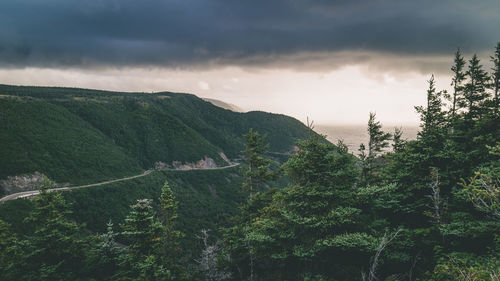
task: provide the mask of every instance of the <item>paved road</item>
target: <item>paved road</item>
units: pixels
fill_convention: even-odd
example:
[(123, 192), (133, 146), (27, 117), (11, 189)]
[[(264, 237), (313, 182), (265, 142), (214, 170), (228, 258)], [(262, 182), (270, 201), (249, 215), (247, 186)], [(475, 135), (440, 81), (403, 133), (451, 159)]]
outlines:
[[(155, 170), (147, 170), (141, 174), (133, 176), (97, 183), (85, 185), (69, 187), (65, 187), (48, 189), (47, 192), (60, 191), (66, 191), (76, 189), (85, 188), (103, 185), (116, 182), (125, 181), (141, 177), (148, 175)], [(41, 191), (36, 190), (30, 191), (20, 192), (8, 195), (0, 199), (0, 203), (20, 198), (32, 197), (38, 195)], [(160, 170), (177, 171), (181, 171), (204, 170), (219, 170), (226, 169), (238, 166), (239, 162), (228, 166), (212, 168), (203, 168), (181, 169), (173, 169), (165, 168)]]

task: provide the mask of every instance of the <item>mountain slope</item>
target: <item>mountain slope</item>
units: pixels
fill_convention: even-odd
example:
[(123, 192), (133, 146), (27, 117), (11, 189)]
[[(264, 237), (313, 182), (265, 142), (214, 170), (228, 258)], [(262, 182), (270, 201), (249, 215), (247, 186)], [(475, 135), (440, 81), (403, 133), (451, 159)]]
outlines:
[(64, 108), (49, 103), (39, 99), (0, 98), (0, 132), (0, 173), (0, 178), (5, 178), (6, 176), (38, 171), (44, 172), (54, 179), (61, 182), (70, 181), (74, 183), (105, 179), (111, 175), (117, 177), (133, 173), (137, 173), (142, 170), (137, 160), (127, 154), (125, 150), (115, 144), (101, 132)]
[(0, 85), (0, 159), (0, 180), (9, 176), (38, 171), (46, 174), (55, 181), (76, 184), (88, 183), (130, 175), (152, 167), (158, 160), (169, 164), (174, 161), (195, 162), (206, 157), (214, 159), (220, 165), (226, 164), (219, 154), (223, 152), (230, 158), (237, 158), (244, 145), (242, 135), (251, 127), (268, 136), (271, 152), (289, 152), (296, 141), (307, 136), (307, 128), (294, 118), (282, 115), (260, 112), (238, 113), (218, 107), (193, 95), (164, 92), (150, 94), (142, 93), (126, 93), (70, 88), (12, 86)]

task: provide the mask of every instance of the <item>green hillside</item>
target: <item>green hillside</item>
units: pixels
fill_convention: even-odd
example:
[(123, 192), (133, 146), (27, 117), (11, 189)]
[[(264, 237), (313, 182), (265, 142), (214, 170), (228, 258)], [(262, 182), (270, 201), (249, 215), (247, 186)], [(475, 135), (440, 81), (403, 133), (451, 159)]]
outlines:
[(223, 152), (231, 159), (238, 158), (243, 146), (242, 134), (253, 128), (268, 136), (271, 152), (286, 152), (291, 150), (296, 141), (307, 137), (307, 128), (294, 118), (282, 115), (260, 112), (238, 113), (223, 109), (192, 95), (166, 92), (154, 93), (127, 93), (68, 88), (13, 86), (0, 85), (0, 160), (0, 180), (9, 176), (38, 171), (44, 173), (57, 182), (75, 184), (88, 183), (135, 174), (150, 168), (158, 161), (169, 163), (173, 161), (195, 162), (206, 157), (213, 158), (218, 165), (226, 165), (218, 153)]
[(53, 179), (60, 182), (68, 181), (76, 184), (89, 181), (106, 179), (110, 177), (117, 177), (140, 172), (141, 168), (138, 161), (121, 147), (114, 144), (112, 140), (100, 131), (63, 107), (52, 104), (42, 99), (24, 98), (0, 98), (0, 132), (0, 173), (0, 178), (29, 172), (40, 171), (47, 174)]
[[(117, 223), (123, 221), (131, 206), (139, 199), (147, 198), (157, 200), (164, 182), (168, 181), (179, 203), (179, 214), (178, 227), (186, 235), (182, 242), (187, 250), (197, 249), (198, 245), (196, 235), (200, 234), (200, 229), (210, 229), (215, 236), (220, 226), (227, 226), (230, 217), (236, 214), (238, 210), (237, 205), (244, 201), (245, 195), (240, 188), (242, 180), (238, 172), (238, 167), (221, 170), (164, 171), (157, 171), (145, 177), (91, 188), (78, 189), (63, 193), (66, 200), (71, 203), (72, 218), (79, 223), (85, 224), (87, 230), (101, 234), (106, 231), (106, 224), (110, 221)], [(0, 204), (0, 219), (11, 224), (16, 233), (27, 233), (31, 226), (23, 221), (33, 209), (32, 199), (17, 199)]]

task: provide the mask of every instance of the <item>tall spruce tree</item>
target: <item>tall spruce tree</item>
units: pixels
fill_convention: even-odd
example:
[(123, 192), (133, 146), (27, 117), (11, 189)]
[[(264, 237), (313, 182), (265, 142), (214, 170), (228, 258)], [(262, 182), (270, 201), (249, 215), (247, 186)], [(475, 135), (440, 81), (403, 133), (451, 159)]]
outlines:
[(275, 175), (270, 168), (271, 164), (271, 160), (263, 156), (268, 151), (269, 145), (264, 144), (266, 136), (262, 136), (251, 128), (248, 133), (244, 135), (246, 143), (245, 148), (242, 152), (246, 156), (242, 168), (242, 173), (244, 178), (243, 189), (250, 192), (251, 196), (265, 183), (273, 179)]
[(80, 237), (80, 227), (73, 221), (68, 218), (71, 213), (69, 206), (64, 199), (61, 192), (48, 192), (54, 185), (45, 177), (40, 188), (40, 194), (33, 199), (34, 209), (30, 215), (25, 221), (35, 227), (34, 233), (30, 234), (21, 246), (21, 250), (24, 254), (18, 262), (18, 266), (22, 269), (23, 276), (19, 279), (28, 280), (73, 280), (83, 275), (84, 263), (85, 254), (83, 250), (85, 243)]
[(161, 213), (160, 219), (163, 223), (166, 228), (170, 229), (174, 229), (175, 223), (178, 216), (177, 213), (178, 205), (176, 199), (175, 201), (175, 196), (167, 181), (165, 181), (164, 185), (163, 185), (159, 199), (160, 215)]
[(14, 250), (16, 247), (14, 246), (18, 243), (16, 235), (12, 233), (11, 228), (9, 224), (0, 219), (0, 280), (14, 280), (20, 278), (16, 274), (12, 274), (12, 270), (17, 257)]
[(110, 220), (107, 225), (107, 232), (103, 234), (97, 236), (99, 243), (95, 247), (94, 251), (92, 251), (91, 259), (89, 261), (90, 269), (92, 272), (94, 277), (99, 280), (111, 280), (116, 273), (120, 270), (119, 265), (119, 260), (120, 256), (124, 254), (123, 249), (119, 247), (119, 245), (116, 240), (117, 233), (114, 232), (113, 228), (113, 224)]
[(450, 119), (451, 123), (453, 123), (456, 117), (457, 112), (459, 108), (463, 106), (463, 92), (464, 88), (463, 83), (465, 81), (466, 77), (464, 70), (464, 67), (466, 63), (459, 49), (455, 52), (454, 64), (451, 68), (453, 75), (452, 79), (451, 86), (453, 86), (453, 95), (449, 98), (451, 102), (451, 110)]
[(368, 153), (365, 153), (366, 146), (362, 143), (359, 148), (360, 154), (359, 153), (360, 158), (363, 162), (361, 178), (361, 185), (369, 185), (376, 181), (377, 181), (377, 158), (383, 150), (389, 146), (389, 140), (391, 139), (392, 135), (383, 131), (381, 122), (376, 120), (376, 114), (371, 112), (370, 112), (369, 116), (368, 125), (367, 129), (369, 138), (368, 145)]
[(260, 216), (254, 219), (247, 238), (252, 244), (257, 256), (257, 261), (266, 261), (265, 265), (259, 263), (259, 280), (305, 280), (309, 278), (334, 278), (331, 280), (356, 280), (360, 273), (360, 269), (367, 261), (377, 239), (364, 232), (360, 216), (361, 210), (355, 207), (357, 200), (354, 189), (359, 175), (354, 156), (341, 151), (331, 144), (323, 142), (320, 137), (314, 136), (300, 143), (298, 152), (285, 165), (286, 174), (292, 179), (293, 185), (277, 192), (268, 206), (260, 210)]
[(493, 69), (492, 67), (493, 72), (492, 74), (494, 94), (494, 103), (493, 105), (495, 114), (496, 114), (498, 118), (499, 108), (499, 99), (498, 95), (500, 86), (500, 42), (498, 42), (495, 49), (494, 54), (495, 55), (491, 56), (491, 60), (493, 63)]
[(151, 200), (147, 199), (137, 200), (136, 204), (132, 205), (129, 213), (125, 219), (123, 226), (124, 231), (121, 233), (126, 239), (131, 250), (140, 254), (147, 255), (155, 253), (159, 246), (159, 238), (162, 232), (162, 225), (156, 218), (155, 213), (151, 204)]
[(382, 131), (382, 125), (380, 121), (376, 121), (376, 113), (370, 112), (368, 124), (368, 129), (367, 127), (369, 137), (368, 150), (368, 157), (375, 158), (385, 148), (389, 147), (389, 141), (391, 138), (391, 133), (386, 133)]
[(426, 101), (427, 101), (426, 107), (418, 106), (415, 107), (416, 111), (420, 114), (420, 118), (422, 122), (421, 125), (422, 130), (419, 132), (419, 136), (424, 139), (434, 141), (438, 141), (440, 140), (439, 136), (443, 133), (443, 129), (445, 121), (445, 114), (442, 110), (442, 102), (441, 98), (444, 92), (445, 91), (436, 91), (434, 75), (433, 74), (428, 82), (429, 86), (427, 93)]
[(122, 268), (115, 278), (118, 280), (169, 280), (171, 277), (171, 273), (165, 265), (164, 257), (162, 254), (162, 245), (164, 232), (162, 224), (157, 220), (156, 215), (151, 204), (152, 200), (142, 199), (133, 205), (122, 226), (123, 230), (121, 235), (124, 239), (128, 249), (128, 253), (122, 256)]
[(178, 280), (182, 279), (185, 274), (184, 270), (180, 263), (181, 255), (180, 239), (184, 236), (182, 232), (176, 229), (176, 221), (178, 217), (177, 211), (178, 207), (178, 202), (177, 202), (174, 194), (167, 181), (164, 182), (159, 200), (160, 220), (163, 224), (164, 237), (162, 239), (162, 254), (165, 258), (165, 266), (170, 271), (172, 278)]
[(402, 128), (400, 127), (396, 127), (394, 128), (393, 139), (393, 143), (392, 148), (393, 146), (393, 152), (400, 152), (403, 150), (406, 143), (406, 140), (402, 138), (403, 132)]
[(475, 53), (469, 62), (469, 66), (467, 72), (468, 80), (466, 84), (465, 83), (464, 97), (466, 101), (466, 104), (468, 111), (465, 117), (469, 120), (480, 118), (484, 114), (485, 108), (483, 107), (484, 103), (490, 95), (487, 90), (489, 86), (489, 76), (480, 63), (480, 60)]

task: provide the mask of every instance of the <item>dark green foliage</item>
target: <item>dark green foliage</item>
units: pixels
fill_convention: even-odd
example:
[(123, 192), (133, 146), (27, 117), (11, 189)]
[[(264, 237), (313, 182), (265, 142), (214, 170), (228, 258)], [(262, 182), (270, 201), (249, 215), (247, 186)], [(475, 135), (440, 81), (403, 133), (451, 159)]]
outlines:
[(172, 278), (171, 273), (165, 265), (165, 256), (161, 254), (161, 249), (166, 242), (163, 238), (164, 234), (163, 226), (158, 220), (151, 204), (151, 200), (145, 199), (141, 199), (131, 206), (130, 212), (125, 219), (120, 236), (124, 239), (128, 252), (119, 257), (122, 268), (114, 279), (119, 280), (169, 280)]
[(393, 142), (392, 149), (393, 147), (393, 152), (400, 152), (403, 150), (406, 143), (407, 142), (403, 139), (402, 138), (403, 131), (401, 127), (397, 127), (394, 129), (393, 138)]
[(466, 73), (468, 77), (468, 81), (465, 85), (464, 96), (466, 104), (467, 112), (466, 116), (468, 120), (479, 118), (485, 113), (486, 109), (483, 104), (490, 95), (487, 90), (489, 87), (489, 81), (490, 79), (488, 73), (483, 69), (479, 59), (475, 53), (469, 61), (468, 69)]
[[(354, 157), (338, 149), (331, 144), (325, 143), (318, 137), (314, 137), (300, 143), (298, 152), (285, 165), (286, 174), (292, 179), (293, 185), (284, 189), (257, 195), (242, 209), (247, 213), (238, 219), (239, 224), (230, 230), (227, 239), (233, 243), (229, 252), (237, 257), (238, 267), (247, 276), (255, 275), (256, 280), (278, 280), (301, 279), (310, 276), (336, 277), (342, 280), (356, 280), (353, 274), (359, 271), (375, 248), (377, 239), (364, 231), (360, 218), (361, 210), (356, 207), (356, 197), (354, 189), (358, 174)], [(254, 260), (254, 264), (244, 264)]]
[(441, 257), (438, 262), (432, 273), (428, 274), (426, 280), (436, 281), (438, 280), (443, 281), (466, 280), (491, 280), (493, 281), (498, 280), (500, 264), (500, 257), (497, 253), (489, 256), (479, 256), (466, 252), (453, 252), (445, 257)]
[(244, 179), (243, 185), (243, 189), (250, 192), (251, 196), (265, 184), (275, 178), (275, 174), (270, 170), (271, 166), (271, 160), (262, 156), (267, 152), (269, 145), (264, 145), (264, 143), (266, 136), (260, 136), (258, 132), (253, 131), (251, 128), (248, 133), (244, 135), (246, 142), (245, 148), (242, 152), (245, 157), (242, 167), (242, 175)]
[(495, 55), (491, 56), (491, 60), (493, 63), (492, 73), (491, 77), (493, 81), (492, 84), (494, 91), (493, 107), (498, 118), (499, 110), (499, 96), (498, 96), (500, 88), (500, 42), (498, 42), (495, 48), (494, 54)]
[(0, 277), (7, 278), (9, 272), (13, 270), (12, 267), (11, 261), (15, 252), (15, 246), (17, 243), (17, 238), (15, 234), (11, 230), (10, 225), (2, 220), (0, 220)]
[[(392, 214), (385, 216), (391, 224), (403, 224), (413, 233), (412, 244), (418, 245), (419, 255), (418, 264), (427, 269), (414, 272), (414, 276), (421, 276), (425, 280), (466, 280), (472, 276), (481, 280), (490, 280), (490, 273), (498, 274), (498, 234), (499, 221), (495, 217), (496, 199), (494, 199), (495, 181), (498, 177), (498, 156), (488, 151), (499, 141), (499, 123), (494, 114), (490, 114), (493, 110), (491, 97), (488, 92), (488, 75), (480, 66), (478, 58), (474, 56), (469, 62), (469, 69), (465, 76), (461, 75), (458, 80), (466, 82), (463, 88), (457, 81), (457, 106), (454, 119), (452, 113), (447, 120), (443, 112), (440, 92), (435, 89), (433, 79), (429, 81), (429, 89), (427, 93), (427, 106), (416, 108), (421, 115), (422, 127), (417, 140), (408, 142), (401, 151), (388, 155), (389, 164), (384, 172), (385, 181), (394, 183), (396, 187), (394, 198), (399, 202), (395, 207)], [(459, 97), (462, 93), (464, 102), (462, 108)], [(464, 65), (463, 61), (458, 61), (459, 68)], [(481, 204), (488, 197), (488, 204)], [(472, 274), (468, 278), (460, 274)], [(484, 261), (484, 266), (478, 261)]]
[(423, 138), (425, 142), (432, 146), (435, 146), (437, 141), (438, 142), (442, 141), (443, 130), (445, 123), (445, 115), (442, 109), (443, 105), (441, 99), (444, 91), (436, 91), (435, 84), (434, 76), (432, 75), (429, 81), (429, 87), (427, 91), (427, 103), (426, 107), (419, 106), (415, 107), (416, 111), (420, 114), (421, 124), (422, 129), (419, 133), (419, 137)]
[(386, 133), (381, 130), (382, 126), (379, 121), (375, 121), (376, 115), (375, 113), (370, 113), (367, 130), (368, 130), (369, 139), (368, 148), (368, 157), (374, 158), (385, 148), (389, 146), (389, 141), (391, 137), (391, 133)]
[(81, 228), (74, 222), (69, 220), (68, 216), (70, 212), (67, 205), (60, 192), (47, 192), (46, 189), (51, 188), (47, 180), (40, 190), (41, 194), (33, 200), (33, 209), (25, 221), (34, 227), (33, 231), (22, 234), (19, 241), (13, 243), (6, 249), (10, 255), (10, 259), (5, 268), (0, 279), (5, 280), (81, 280), (86, 275), (84, 263), (86, 254), (84, 249), (89, 246), (83, 238)]
[(245, 142), (242, 135), (252, 127), (267, 135), (271, 151), (281, 153), (290, 151), (296, 141), (307, 136), (307, 128), (295, 119), (286, 116), (259, 112), (237, 113), (217, 107), (192, 95), (163, 92), (151, 94), (139, 93), (125, 93), (66, 88), (26, 87), (0, 85), (0, 142), (0, 179), (15, 175), (37, 171), (44, 173), (57, 182), (75, 184), (90, 183), (137, 174), (142, 170), (149, 169), (158, 161), (169, 164), (173, 161), (192, 162), (209, 157), (220, 165), (228, 165), (218, 154), (223, 151), (230, 159), (238, 158)]
[(127, 215), (121, 228), (124, 230), (121, 233), (130, 249), (140, 255), (151, 255), (158, 251), (160, 238), (163, 233), (161, 224), (156, 217), (150, 199), (140, 199), (133, 205), (131, 207), (130, 213)]
[(376, 114), (370, 112), (367, 129), (369, 138), (368, 147), (367, 146), (368, 152), (366, 155), (365, 150), (366, 148), (364, 144), (360, 144), (360, 149), (359, 147), (360, 154), (359, 156), (362, 161), (361, 184), (364, 185), (369, 185), (374, 183), (378, 181), (378, 171), (381, 164), (381, 160), (379, 155), (383, 150), (389, 146), (389, 141), (392, 136), (390, 133), (385, 133), (382, 129), (382, 124), (378, 121), (375, 120)]
[(79, 117), (72, 114), (64, 108), (39, 99), (25, 98), (0, 98), (0, 132), (0, 159), (0, 178), (5, 178), (6, 176), (41, 171), (57, 182), (88, 183), (138, 173), (142, 170), (138, 162), (132, 157), (126, 154), (122, 148), (118, 147), (108, 138)]
[(178, 203), (172, 190), (169, 186), (167, 180), (162, 188), (161, 194), (158, 200), (159, 202), (159, 208), (160, 220), (163, 225), (163, 233), (162, 237), (163, 243), (161, 251), (161, 255), (165, 257), (165, 266), (170, 270), (170, 274), (173, 279), (178, 279), (184, 275), (182, 267), (180, 265), (180, 261), (182, 257), (182, 249), (180, 245), (180, 240), (183, 236), (183, 233), (176, 229), (176, 221), (178, 217), (177, 211), (178, 209)]
[(451, 86), (453, 86), (453, 96), (447, 96), (452, 103), (451, 108), (451, 120), (454, 121), (459, 110), (464, 107), (464, 101), (463, 92), (464, 88), (463, 83), (466, 78), (464, 71), (465, 61), (459, 49), (455, 52), (454, 64), (451, 68), (453, 75), (452, 79)]
[(292, 180), (295, 185), (305, 185), (315, 183), (326, 186), (334, 183), (336, 186), (340, 186), (345, 189), (353, 186), (357, 177), (357, 169), (353, 167), (354, 163), (354, 157), (346, 153), (340, 152), (337, 147), (329, 143), (322, 142), (320, 138), (315, 136), (308, 140), (300, 142), (298, 151), (285, 165), (285, 172)]
[(161, 220), (166, 227), (173, 229), (175, 225), (175, 222), (178, 217), (177, 212), (178, 208), (178, 204), (176, 200), (175, 201), (175, 196), (172, 190), (169, 186), (167, 181), (165, 181), (164, 185), (163, 185), (159, 199), (159, 208), (161, 216)]
[[(395, 131), (393, 152), (383, 154), (389, 136), (382, 131), (380, 123), (370, 116), (369, 131), (372, 140), (367, 147), (360, 145), (361, 170), (354, 162), (341, 162), (344, 150), (324, 147), (311, 140), (300, 144), (298, 153), (287, 162), (285, 170), (294, 183), (290, 187), (259, 194), (242, 207), (242, 213), (235, 218), (233, 227), (226, 229), (227, 251), (231, 254), (234, 273), (239, 273), (239, 279), (280, 280), (358, 280), (362, 272), (375, 267), (375, 274), (366, 273), (370, 280), (496, 280), (499, 275), (499, 242), (498, 197), (500, 123), (495, 113), (495, 98), (489, 95), (488, 75), (483, 71), (476, 56), (470, 60), (469, 71), (464, 74), (463, 69), (465, 62), (458, 51), (455, 58), (454, 97), (451, 111), (448, 116), (443, 112), (445, 92), (436, 90), (433, 76), (429, 81), (426, 106), (418, 107), (422, 122), (417, 141), (401, 141), (401, 132)], [(398, 234), (380, 254), (373, 255), (379, 239), (387, 229), (399, 229)], [(362, 173), (361, 184), (353, 178), (343, 176), (356, 174), (360, 169)], [(369, 177), (366, 168), (371, 159), (374, 168)]]
[(113, 223), (110, 221), (107, 225), (107, 230), (105, 234), (96, 235), (96, 241), (92, 250), (89, 256), (88, 265), (89, 263), (89, 271), (100, 280), (111, 280), (117, 273), (120, 269), (119, 259), (125, 254), (125, 250), (118, 245), (116, 238), (118, 234), (113, 229)]
[[(116, 183), (97, 187), (75, 190), (64, 194), (68, 201), (72, 203), (73, 217), (79, 222), (86, 222), (88, 228), (94, 231), (102, 232), (106, 231), (105, 226), (110, 219), (114, 222), (122, 221), (129, 210), (129, 206), (139, 199), (144, 198), (160, 198), (162, 187), (167, 179), (178, 203), (178, 218), (175, 224), (178, 229), (186, 234), (184, 249), (187, 242), (189, 250), (197, 247), (195, 243), (196, 239), (195, 235), (202, 229), (211, 229), (216, 230), (218, 225), (225, 225), (229, 218), (236, 213), (238, 203), (245, 199), (241, 189), (242, 181), (238, 174), (238, 167), (226, 170), (198, 171), (175, 171), (155, 172), (147, 176), (129, 181)], [(158, 209), (161, 217), (161, 211), (158, 204)]]

